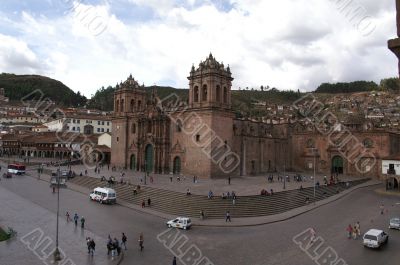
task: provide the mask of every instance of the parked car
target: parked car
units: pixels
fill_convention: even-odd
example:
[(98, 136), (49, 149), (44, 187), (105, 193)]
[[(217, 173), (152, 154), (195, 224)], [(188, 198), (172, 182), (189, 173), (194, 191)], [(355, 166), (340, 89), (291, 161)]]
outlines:
[(191, 226), (191, 219), (186, 217), (178, 217), (174, 219), (167, 222), (167, 226), (169, 227), (173, 227), (183, 229), (185, 230), (190, 228)]
[(97, 187), (91, 192), (89, 196), (91, 200), (96, 201), (102, 204), (102, 203), (111, 204), (115, 204), (116, 202), (116, 191), (113, 189), (109, 188), (105, 188)]
[(389, 225), (389, 229), (396, 229), (400, 230), (400, 218), (396, 217), (391, 219), (390, 218)]
[(382, 245), (387, 243), (388, 241), (388, 234), (381, 230), (375, 229), (370, 229), (364, 234), (363, 239), (363, 244), (365, 247), (374, 248), (380, 248)]

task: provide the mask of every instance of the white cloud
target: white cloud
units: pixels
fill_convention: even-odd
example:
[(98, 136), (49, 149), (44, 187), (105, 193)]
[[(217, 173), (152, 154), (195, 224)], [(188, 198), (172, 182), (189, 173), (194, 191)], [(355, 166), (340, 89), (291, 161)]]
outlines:
[[(75, 3), (64, 16), (57, 18), (31, 15), (28, 11), (22, 13), (20, 21), (13, 20), (10, 27), (15, 29), (15, 36), (0, 35), (0, 67), (7, 72), (34, 72), (43, 73), (58, 79), (75, 90), (79, 90), (89, 97), (101, 86), (114, 85), (132, 73), (136, 79), (146, 84), (173, 85), (179, 87), (187, 87), (187, 76), (193, 63), (197, 64), (211, 52), (221, 61), (230, 65), (235, 78), (234, 87), (269, 85), (284, 89), (312, 90), (322, 82), (349, 81), (357, 79), (374, 80), (397, 75), (396, 57), (386, 49), (386, 40), (396, 33), (394, 4), (388, 4), (389, 0), (377, 2), (368, 0), (360, 1), (375, 19), (377, 27), (373, 34), (365, 37), (357, 31), (336, 8), (331, 1), (309, 0), (283, 0), (274, 2), (258, 0), (241, 0), (219, 1), (219, 5), (230, 4), (233, 8), (223, 11), (209, 0), (201, 4), (195, 0), (167, 1), (124, 0), (154, 9), (158, 18), (141, 21), (127, 20), (112, 11), (112, 3), (94, 6)], [(98, 35), (88, 24), (94, 20), (106, 27)], [(0, 22), (5, 21), (11, 21), (5, 16)], [(135, 7), (127, 5), (127, 9)]]

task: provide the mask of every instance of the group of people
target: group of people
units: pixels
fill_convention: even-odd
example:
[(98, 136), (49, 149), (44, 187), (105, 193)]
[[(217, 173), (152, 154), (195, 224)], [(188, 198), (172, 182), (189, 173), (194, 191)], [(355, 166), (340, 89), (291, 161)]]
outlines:
[(269, 196), (274, 194), (273, 188), (272, 190), (271, 188), (269, 193), (267, 189), (262, 189), (260, 193), (260, 195), (265, 196)]
[(354, 238), (352, 239), (357, 239), (360, 235), (361, 237), (361, 233), (360, 224), (358, 220), (354, 225), (353, 227), (350, 223), (346, 229), (348, 236), (349, 239)]
[[(147, 200), (147, 207), (151, 207), (151, 201), (150, 196)], [(145, 200), (142, 200), (142, 205), (141, 203), (142, 208), (145, 208), (146, 207), (146, 203)]]
[[(79, 219), (80, 221), (82, 230), (83, 228), (84, 230), (86, 220), (85, 219), (83, 216), (79, 217), (79, 216), (76, 212), (73, 217), (73, 220), (76, 227), (78, 224)], [(66, 218), (67, 222), (71, 221), (72, 220), (68, 211), (66, 213)]]
[(96, 245), (94, 239), (89, 237), (86, 238), (86, 239), (88, 251), (88, 254), (92, 256), (94, 255)]

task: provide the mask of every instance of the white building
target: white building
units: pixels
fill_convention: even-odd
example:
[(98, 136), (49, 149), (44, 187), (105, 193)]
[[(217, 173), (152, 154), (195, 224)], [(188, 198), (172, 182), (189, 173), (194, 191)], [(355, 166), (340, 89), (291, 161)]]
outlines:
[(79, 133), (90, 134), (96, 134), (111, 133), (112, 124), (110, 116), (98, 115), (67, 115), (66, 117), (47, 122), (43, 124), (49, 128), (49, 131), (63, 131)]

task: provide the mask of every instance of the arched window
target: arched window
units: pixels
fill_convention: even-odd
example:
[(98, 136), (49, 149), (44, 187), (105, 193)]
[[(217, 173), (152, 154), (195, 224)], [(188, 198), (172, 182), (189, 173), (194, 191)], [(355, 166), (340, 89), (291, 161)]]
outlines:
[(134, 122), (132, 125), (131, 131), (132, 129), (132, 134), (135, 134), (136, 132), (136, 125)]
[(124, 112), (124, 99), (121, 99), (121, 104), (120, 108), (121, 110), (119, 111)]
[(228, 103), (228, 92), (226, 87), (224, 87), (223, 96), (223, 101), (224, 103)]
[(115, 111), (118, 112), (119, 112), (119, 108), (120, 108), (119, 104), (119, 100), (116, 100), (116, 104)]
[(132, 99), (130, 105), (130, 112), (134, 112), (135, 104), (135, 100)]
[(216, 101), (219, 102), (221, 101), (221, 87), (218, 85), (217, 84), (216, 91)]
[(182, 128), (182, 124), (181, 120), (177, 120), (176, 126), (176, 130), (177, 132), (181, 132)]
[(140, 112), (141, 109), (141, 100), (138, 100), (138, 106), (137, 107)]
[(203, 85), (202, 90), (202, 101), (207, 101), (207, 85)]
[(197, 102), (199, 102), (199, 90), (198, 86), (195, 86), (194, 89), (194, 93), (193, 97), (194, 95), (194, 100), (192, 101)]

